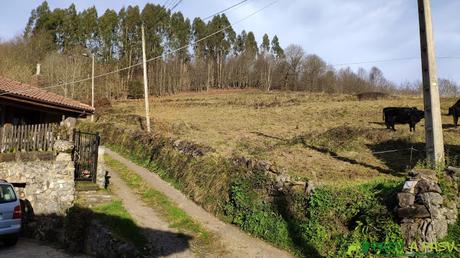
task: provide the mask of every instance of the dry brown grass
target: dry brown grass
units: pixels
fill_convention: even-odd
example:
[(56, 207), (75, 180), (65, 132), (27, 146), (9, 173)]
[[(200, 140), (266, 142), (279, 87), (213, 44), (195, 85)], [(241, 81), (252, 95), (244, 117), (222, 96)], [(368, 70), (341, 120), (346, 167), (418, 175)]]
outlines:
[[(417, 125), (417, 132), (410, 134), (408, 125), (399, 125), (396, 132), (386, 130), (382, 120), (382, 108), (388, 106), (415, 106), (422, 110), (423, 104), (421, 97), (400, 97), (375, 101), (357, 101), (355, 97), (347, 95), (334, 95), (285, 92), (275, 92), (269, 93), (253, 90), (224, 90), (199, 93), (185, 93), (173, 96), (151, 99), (151, 111), (155, 130), (164, 134), (210, 146), (220, 155), (240, 155), (269, 160), (286, 169), (289, 174), (315, 179), (320, 183), (342, 185), (401, 175), (411, 165), (413, 166), (423, 156), (414, 151), (412, 164), (410, 164), (410, 151), (380, 154), (372, 153), (393, 149), (401, 149), (413, 146), (423, 151), (424, 138), (423, 121)], [(142, 120), (138, 118), (144, 114), (143, 101), (126, 101), (113, 104), (114, 109), (101, 119), (115, 119), (125, 124), (138, 127), (142, 126)], [(457, 155), (456, 147), (460, 142), (457, 136), (460, 129), (451, 128), (452, 118), (442, 115), (445, 126), (445, 140), (449, 148), (449, 156)], [(456, 99), (442, 99), (443, 115)]]

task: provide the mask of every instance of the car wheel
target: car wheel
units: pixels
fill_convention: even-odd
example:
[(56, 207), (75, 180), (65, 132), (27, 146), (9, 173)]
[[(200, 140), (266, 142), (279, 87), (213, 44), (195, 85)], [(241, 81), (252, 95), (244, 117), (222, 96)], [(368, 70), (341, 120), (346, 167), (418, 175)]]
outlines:
[(6, 246), (12, 246), (16, 245), (16, 244), (18, 241), (18, 236), (13, 236), (9, 237), (5, 239), (3, 240), (5, 241), (3, 241)]

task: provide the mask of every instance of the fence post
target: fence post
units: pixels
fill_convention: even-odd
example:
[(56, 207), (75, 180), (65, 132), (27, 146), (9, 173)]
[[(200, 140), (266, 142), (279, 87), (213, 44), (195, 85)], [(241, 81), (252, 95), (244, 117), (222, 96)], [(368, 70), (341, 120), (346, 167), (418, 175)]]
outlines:
[(93, 147), (95, 152), (95, 155), (93, 155), (94, 159), (93, 177), (93, 183), (96, 183), (97, 177), (97, 172), (98, 160), (100, 141), (100, 135), (98, 131), (96, 134), (96, 140)]
[(4, 140), (3, 142), (4, 136), (4, 126), (3, 126), (1, 127), (0, 128), (0, 152), (1, 154), (4, 150), (3, 148), (4, 146)]

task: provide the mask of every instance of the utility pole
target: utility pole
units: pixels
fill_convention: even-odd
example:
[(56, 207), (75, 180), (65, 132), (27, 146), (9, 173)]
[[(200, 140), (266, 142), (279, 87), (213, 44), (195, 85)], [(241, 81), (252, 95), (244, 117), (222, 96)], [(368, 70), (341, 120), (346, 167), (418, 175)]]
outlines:
[(145, 104), (146, 120), (147, 132), (151, 132), (150, 122), (149, 107), (149, 98), (148, 85), (147, 70), (146, 55), (145, 36), (144, 25), (143, 23), (141, 28), (142, 36), (142, 41), (143, 61), (143, 66), (144, 86), (144, 92)]
[(422, 60), (423, 86), (423, 93), (425, 112), (425, 121), (426, 151), (428, 161), (435, 165), (440, 164), (444, 164), (444, 149), (442, 125), (440, 105), (439, 91), (437, 75), (436, 60), (433, 31), (430, 0), (418, 0), (419, 17), (420, 27), (421, 54)]
[[(93, 52), (92, 57), (92, 79), (91, 83), (92, 87), (92, 95), (91, 104), (94, 109), (95, 99), (95, 55)], [(94, 122), (94, 115), (95, 114), (91, 115), (91, 122)]]

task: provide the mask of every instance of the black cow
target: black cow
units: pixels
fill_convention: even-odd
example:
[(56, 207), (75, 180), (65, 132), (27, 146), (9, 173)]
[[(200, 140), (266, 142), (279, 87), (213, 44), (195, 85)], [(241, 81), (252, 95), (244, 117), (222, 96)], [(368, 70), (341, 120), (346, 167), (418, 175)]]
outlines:
[(388, 129), (392, 128), (395, 132), (395, 124), (409, 124), (411, 132), (415, 130), (415, 126), (420, 120), (424, 118), (424, 111), (419, 110), (415, 107), (409, 108), (411, 107), (387, 107), (383, 109), (383, 118)]
[(458, 125), (458, 119), (460, 116), (460, 100), (458, 100), (453, 106), (449, 108), (449, 110), (448, 115), (452, 115), (453, 117), (453, 122), (456, 128)]

